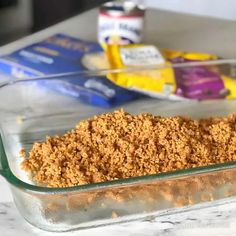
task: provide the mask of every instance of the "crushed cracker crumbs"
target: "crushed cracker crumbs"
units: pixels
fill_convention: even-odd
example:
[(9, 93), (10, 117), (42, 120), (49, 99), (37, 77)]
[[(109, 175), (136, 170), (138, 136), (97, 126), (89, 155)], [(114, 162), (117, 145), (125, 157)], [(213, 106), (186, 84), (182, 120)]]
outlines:
[(112, 211), (111, 218), (113, 218), (113, 219), (118, 217), (118, 215), (116, 211)]
[(19, 153), (20, 157), (25, 158), (27, 157), (27, 154), (25, 149), (23, 148), (22, 148)]
[[(194, 120), (190, 118), (178, 116), (174, 117), (162, 117), (149, 114), (132, 115), (121, 110), (112, 113), (108, 113), (96, 116), (87, 120), (79, 122), (75, 128), (61, 136), (47, 137), (45, 142), (41, 143), (35, 143), (26, 158), (22, 163), (22, 168), (32, 174), (34, 180), (37, 184), (52, 187), (65, 187), (132, 177), (190, 168), (201, 166), (205, 166), (217, 163), (236, 161), (236, 115), (233, 114), (223, 118), (210, 118), (198, 120)], [(21, 155), (25, 156), (24, 150), (21, 150)]]

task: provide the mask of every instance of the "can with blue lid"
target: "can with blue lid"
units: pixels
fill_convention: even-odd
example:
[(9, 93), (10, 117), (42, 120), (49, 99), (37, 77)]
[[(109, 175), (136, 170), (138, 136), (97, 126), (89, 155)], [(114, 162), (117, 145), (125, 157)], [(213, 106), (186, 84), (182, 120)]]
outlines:
[(98, 23), (98, 41), (103, 44), (114, 44), (123, 45), (133, 43), (140, 43), (143, 37), (144, 17), (145, 11), (144, 7), (135, 3), (130, 1), (120, 2), (109, 2), (104, 4), (100, 7)]

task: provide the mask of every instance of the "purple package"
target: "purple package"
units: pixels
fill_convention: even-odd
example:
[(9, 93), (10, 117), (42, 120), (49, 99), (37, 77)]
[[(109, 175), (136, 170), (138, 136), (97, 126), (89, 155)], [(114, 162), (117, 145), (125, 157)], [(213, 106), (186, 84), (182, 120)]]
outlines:
[[(193, 66), (195, 67), (176, 68), (174, 69), (177, 87), (176, 91), (176, 95), (187, 98), (192, 99), (199, 100), (214, 99), (223, 98), (227, 96), (229, 92), (225, 87), (220, 75), (220, 73), (218, 73), (211, 68), (206, 66)], [(171, 61), (174, 63), (190, 62), (188, 60), (183, 61), (183, 58), (176, 58)]]

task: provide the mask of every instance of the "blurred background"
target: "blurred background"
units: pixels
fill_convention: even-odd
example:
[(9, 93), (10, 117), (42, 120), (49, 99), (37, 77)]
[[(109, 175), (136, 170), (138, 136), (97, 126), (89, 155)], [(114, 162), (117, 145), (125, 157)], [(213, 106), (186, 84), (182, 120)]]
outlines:
[[(2, 45), (15, 40), (24, 36), (43, 29), (68, 18), (74, 15), (78, 14), (95, 7), (107, 1), (105, 0), (0, 0), (0, 45)], [(133, 0), (147, 6), (165, 10), (190, 14), (200, 15), (225, 19), (230, 20), (236, 20), (236, 0), (230, 0), (225, 1), (219, 0), (148, 0)]]
[(66, 19), (72, 16), (83, 12), (101, 4), (107, 1), (103, 0), (0, 0), (0, 45), (2, 45), (15, 40), (24, 36), (35, 32)]

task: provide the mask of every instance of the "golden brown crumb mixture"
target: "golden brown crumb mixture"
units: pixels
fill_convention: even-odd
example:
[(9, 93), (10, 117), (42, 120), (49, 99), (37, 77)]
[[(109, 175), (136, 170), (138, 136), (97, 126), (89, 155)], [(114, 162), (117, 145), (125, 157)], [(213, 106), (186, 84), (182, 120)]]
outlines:
[[(224, 118), (211, 118), (199, 120), (179, 116), (166, 118), (149, 114), (132, 115), (121, 110), (96, 116), (91, 119), (79, 122), (75, 128), (61, 136), (47, 137), (45, 142), (41, 143), (35, 143), (22, 164), (23, 169), (29, 172), (33, 175), (33, 179), (36, 183), (50, 187), (65, 187), (132, 177), (158, 173), (163, 172), (209, 165), (216, 163), (222, 163), (236, 160), (236, 115), (230, 115)], [(25, 154), (22, 150), (21, 154)]]

